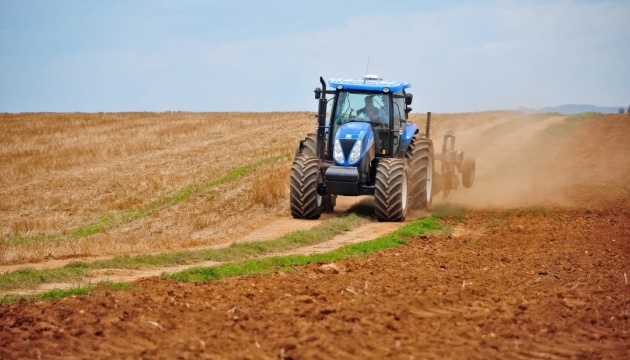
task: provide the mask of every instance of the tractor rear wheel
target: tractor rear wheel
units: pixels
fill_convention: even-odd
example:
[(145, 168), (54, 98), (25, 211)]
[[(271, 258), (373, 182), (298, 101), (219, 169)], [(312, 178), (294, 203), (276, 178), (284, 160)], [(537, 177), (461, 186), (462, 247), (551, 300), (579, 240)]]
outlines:
[(469, 188), (472, 187), (474, 181), (475, 173), (475, 162), (474, 158), (466, 158), (463, 163), (462, 170), (462, 183), (465, 188)]
[(290, 181), (290, 203), (291, 213), (294, 218), (303, 219), (318, 219), (321, 214), (322, 198), (317, 191), (317, 184), (321, 177), (320, 166), (320, 159), (313, 156), (304, 156), (300, 155), (294, 159)]
[(380, 160), (376, 169), (375, 196), (375, 210), (376, 216), (379, 221), (404, 221), (409, 203), (408, 178), (407, 170), (405, 166), (406, 161), (401, 159), (388, 158)]
[(432, 203), (432, 198), (435, 193), (433, 189), (436, 185), (433, 180), (434, 173), (433, 168), (432, 144), (431, 140), (423, 138), (416, 134), (413, 139), (406, 154), (406, 158), (410, 166), (409, 170), (411, 207), (416, 210), (424, 210), (429, 211)]

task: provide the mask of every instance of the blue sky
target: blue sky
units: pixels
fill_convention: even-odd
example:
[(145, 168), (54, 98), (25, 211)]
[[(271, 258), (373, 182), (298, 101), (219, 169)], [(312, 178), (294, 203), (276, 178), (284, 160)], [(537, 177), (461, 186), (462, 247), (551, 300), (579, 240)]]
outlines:
[(457, 1), (349, 0), (345, 1), (163, 0), (0, 0), (0, 112), (77, 111), (85, 112), (150, 111), (272, 111), (317, 110), (312, 91), (320, 78), (364, 76), (369, 55), (369, 71), (387, 79), (411, 82), (415, 111), (458, 112), (552, 106), (569, 103), (627, 107), (630, 103), (630, 0), (604, 1)]

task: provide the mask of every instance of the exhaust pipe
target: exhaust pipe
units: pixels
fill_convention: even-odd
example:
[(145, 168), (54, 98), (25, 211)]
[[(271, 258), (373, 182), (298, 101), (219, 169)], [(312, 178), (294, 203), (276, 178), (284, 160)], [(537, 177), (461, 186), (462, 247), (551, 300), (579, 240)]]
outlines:
[(429, 112), (427, 113), (426, 128), (426, 132), (425, 137), (428, 138), (430, 137), (430, 133), (431, 117), (431, 112)]
[(316, 156), (323, 160), (324, 155), (325, 135), (326, 109), (327, 105), (326, 92), (326, 84), (323, 78), (320, 75), (320, 82), (322, 85), (322, 95), (319, 99), (318, 114), (318, 126), (316, 144)]

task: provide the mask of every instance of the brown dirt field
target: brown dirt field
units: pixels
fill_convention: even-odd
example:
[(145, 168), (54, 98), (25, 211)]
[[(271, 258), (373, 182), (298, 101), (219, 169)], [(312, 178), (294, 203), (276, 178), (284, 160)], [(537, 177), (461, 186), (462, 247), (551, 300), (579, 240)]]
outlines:
[[(289, 273), (278, 273), (271, 276), (248, 276), (207, 283), (180, 283), (156, 277), (138, 281), (136, 290), (114, 291), (102, 289), (93, 295), (38, 303), (24, 301), (0, 307), (0, 358), (287, 358), (387, 358), (422, 359), (463, 358), (615, 359), (630, 358), (630, 178), (630, 116), (606, 115), (583, 121), (566, 141), (538, 141), (535, 134), (563, 120), (549, 116), (534, 118), (511, 113), (476, 114), (435, 116), (435, 122), (449, 128), (460, 118), (471, 120), (458, 129), (464, 149), (476, 157), (480, 172), (473, 189), (455, 191), (443, 202), (473, 209), (444, 221), (455, 229), (450, 236), (437, 234), (409, 240), (406, 245), (360, 258), (325, 264), (313, 264)], [(500, 134), (508, 136), (516, 131), (524, 136), (512, 136), (512, 142), (487, 136)]]

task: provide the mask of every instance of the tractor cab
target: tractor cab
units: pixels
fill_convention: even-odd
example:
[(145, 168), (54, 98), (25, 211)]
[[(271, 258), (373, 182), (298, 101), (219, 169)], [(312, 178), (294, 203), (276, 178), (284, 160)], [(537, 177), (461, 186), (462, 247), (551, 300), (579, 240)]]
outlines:
[(410, 87), (409, 83), (384, 81), (376, 75), (368, 75), (361, 80), (347, 79), (330, 79), (329, 84), (334, 90), (335, 95), (329, 123), (331, 127), (328, 133), (329, 139), (329, 144), (334, 144), (337, 150), (333, 150), (331, 159), (338, 165), (355, 165), (356, 156), (349, 158), (341, 157), (353, 149), (348, 148), (356, 143), (357, 139), (366, 137), (364, 143), (373, 141), (374, 145), (375, 157), (390, 156), (398, 151), (407, 120), (408, 113), (412, 108), (406, 108), (411, 99), (411, 94), (406, 94), (404, 90)]

